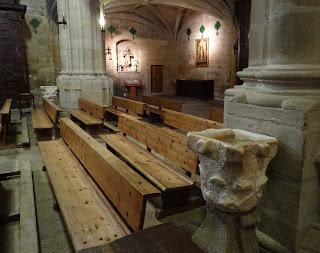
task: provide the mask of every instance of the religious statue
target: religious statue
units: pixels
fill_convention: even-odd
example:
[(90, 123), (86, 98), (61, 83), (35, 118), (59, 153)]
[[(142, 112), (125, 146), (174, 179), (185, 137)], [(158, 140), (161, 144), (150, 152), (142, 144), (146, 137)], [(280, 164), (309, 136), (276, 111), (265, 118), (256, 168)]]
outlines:
[(133, 66), (132, 61), (133, 58), (134, 60), (134, 57), (130, 49), (128, 48), (126, 48), (123, 54), (124, 62), (123, 66), (125, 71), (131, 71), (131, 67)]

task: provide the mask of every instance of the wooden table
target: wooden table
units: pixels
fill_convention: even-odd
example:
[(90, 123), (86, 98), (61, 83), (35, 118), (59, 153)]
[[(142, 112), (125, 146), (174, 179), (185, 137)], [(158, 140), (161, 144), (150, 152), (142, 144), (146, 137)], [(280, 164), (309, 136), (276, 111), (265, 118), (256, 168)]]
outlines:
[(129, 96), (133, 98), (137, 97), (137, 90), (140, 86), (141, 88), (141, 84), (132, 84), (128, 83), (125, 85), (129, 90), (130, 95)]
[(172, 224), (164, 224), (148, 228), (114, 241), (102, 248), (101, 252), (104, 253), (183, 253), (203, 253), (203, 251), (197, 246), (178, 228)]

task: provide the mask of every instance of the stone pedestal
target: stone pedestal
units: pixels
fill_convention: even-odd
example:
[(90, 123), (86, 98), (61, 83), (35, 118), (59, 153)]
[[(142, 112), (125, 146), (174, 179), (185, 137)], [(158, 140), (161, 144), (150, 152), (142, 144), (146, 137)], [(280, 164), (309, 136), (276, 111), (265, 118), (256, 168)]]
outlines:
[(60, 105), (64, 108), (78, 108), (78, 98), (81, 97), (101, 104), (110, 105), (113, 92), (113, 80), (106, 75), (104, 47), (104, 33), (100, 31), (99, 21), (100, 13), (100, 4), (98, 0), (81, 0), (77, 1), (63, 0), (57, 0), (59, 21), (63, 20), (63, 14), (65, 15), (66, 25), (60, 24), (59, 29), (60, 52), (61, 64), (61, 71), (57, 80), (57, 84), (59, 88), (60, 100)]
[(284, 246), (291, 252), (300, 252), (307, 249), (314, 251), (315, 243), (305, 243), (307, 237), (317, 237), (309, 233), (309, 229), (320, 220), (319, 198), (320, 200), (319, 173), (315, 165), (315, 158), (320, 146), (320, 28), (320, 1), (272, 0), (252, 0), (252, 7), (250, 42), (250, 67), (237, 74), (244, 81), (243, 85), (225, 92), (225, 128), (238, 128), (275, 137), (279, 140), (279, 151), (277, 156), (271, 164), (268, 174), (269, 180), (261, 205), (262, 223), (258, 226), (261, 231)]
[(193, 241), (208, 253), (220, 252), (227, 253), (258, 253), (259, 251), (256, 235), (256, 226), (258, 219), (257, 211), (255, 209), (258, 203), (261, 198), (263, 189), (267, 181), (265, 174), (268, 165), (271, 160), (277, 153), (277, 140), (271, 137), (255, 134), (243, 130), (219, 129), (212, 129), (202, 132), (190, 132), (188, 135), (188, 147), (198, 154), (200, 162), (201, 189), (208, 208), (207, 217), (202, 225), (193, 236)]

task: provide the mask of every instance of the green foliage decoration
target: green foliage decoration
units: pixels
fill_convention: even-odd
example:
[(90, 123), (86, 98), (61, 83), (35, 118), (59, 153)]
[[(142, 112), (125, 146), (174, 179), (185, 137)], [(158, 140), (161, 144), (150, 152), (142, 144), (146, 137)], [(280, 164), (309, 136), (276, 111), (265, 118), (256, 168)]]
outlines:
[(116, 31), (116, 28), (111, 24), (110, 24), (107, 29), (111, 36), (111, 38)]
[(37, 33), (38, 30), (37, 30), (40, 25), (41, 25), (41, 21), (40, 20), (36, 18), (32, 18), (30, 22), (30, 25), (33, 27), (34, 33)]
[(190, 27), (186, 29), (186, 33), (188, 37), (188, 40), (190, 40), (190, 36), (192, 32), (192, 31)]
[(217, 21), (214, 26), (214, 27), (216, 31), (216, 35), (220, 34), (219, 33), (219, 31), (222, 25), (221, 24), (219, 21)]
[(200, 30), (201, 34), (203, 35), (203, 34), (205, 30), (205, 29), (204, 25), (201, 25)]
[(130, 27), (129, 31), (132, 36), (133, 40), (134, 40), (137, 33), (136, 29), (134, 27)]

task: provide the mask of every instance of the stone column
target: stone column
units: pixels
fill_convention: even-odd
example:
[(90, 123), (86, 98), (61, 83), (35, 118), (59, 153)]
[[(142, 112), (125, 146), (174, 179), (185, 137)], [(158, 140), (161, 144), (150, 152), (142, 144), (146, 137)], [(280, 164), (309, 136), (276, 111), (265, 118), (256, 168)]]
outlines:
[(280, 243), (292, 252), (296, 252), (305, 249), (313, 249), (315, 241), (307, 242), (308, 238), (320, 236), (320, 231), (312, 228), (320, 219), (319, 201), (320, 197), (319, 184), (319, 172), (315, 165), (315, 159), (320, 147), (320, 7), (320, 0), (252, 0), (251, 28), (250, 33), (250, 52), (249, 67), (237, 75), (244, 81), (243, 85), (227, 91), (225, 95), (225, 128), (239, 128), (276, 137), (280, 142), (279, 152), (276, 158), (271, 164), (268, 183), (261, 207), (262, 213), (262, 222), (259, 228), (262, 232)]
[(256, 225), (258, 221), (258, 217), (256, 207), (262, 196), (263, 188), (268, 180), (265, 174), (269, 162), (273, 159), (277, 152), (277, 148), (278, 144), (276, 139), (268, 136), (256, 134), (241, 130), (221, 129), (211, 129), (201, 132), (192, 132), (188, 134), (188, 147), (198, 154), (200, 162), (201, 189), (208, 208), (206, 220), (193, 236), (194, 242), (200, 246), (205, 252), (210, 253), (218, 252), (225, 253), (259, 253), (258, 244), (256, 238)]
[(78, 97), (82, 97), (95, 102), (110, 105), (113, 92), (113, 82), (111, 78), (106, 75), (104, 48), (104, 34), (100, 30), (99, 20), (100, 16), (100, 4), (98, 0), (80, 0), (76, 1), (66, 0), (57, 0), (59, 21), (63, 20), (63, 13), (68, 24), (64, 25), (60, 24), (59, 29), (60, 52), (61, 62), (61, 71), (57, 81), (59, 89), (61, 106), (65, 108), (77, 108)]

